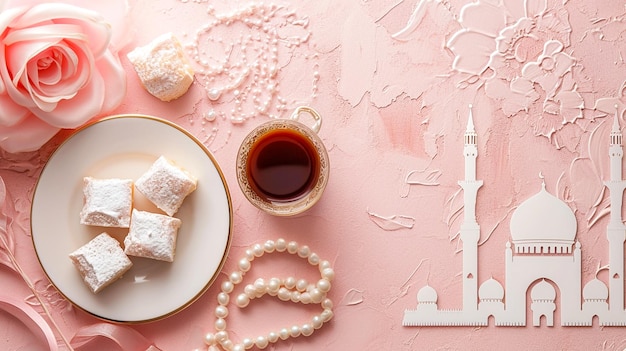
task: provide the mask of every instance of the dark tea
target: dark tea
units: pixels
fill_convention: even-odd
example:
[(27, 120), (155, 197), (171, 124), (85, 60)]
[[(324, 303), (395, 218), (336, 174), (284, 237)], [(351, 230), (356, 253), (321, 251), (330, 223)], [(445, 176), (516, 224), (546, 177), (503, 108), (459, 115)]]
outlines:
[(315, 147), (311, 140), (296, 131), (288, 129), (275, 129), (259, 137), (250, 149), (247, 167), (248, 180), (254, 191), (267, 201), (292, 201), (308, 193), (316, 183), (320, 170), (320, 161)]

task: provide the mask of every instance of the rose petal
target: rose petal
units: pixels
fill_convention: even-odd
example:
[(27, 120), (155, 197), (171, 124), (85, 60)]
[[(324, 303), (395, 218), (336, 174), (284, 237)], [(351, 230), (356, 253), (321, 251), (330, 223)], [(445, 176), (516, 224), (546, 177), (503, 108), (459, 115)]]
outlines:
[(34, 6), (13, 22), (11, 26), (18, 29), (23, 28), (35, 27), (50, 20), (52, 23), (71, 24), (79, 26), (81, 30), (89, 39), (89, 44), (91, 49), (96, 57), (104, 53), (110, 43), (111, 31), (110, 24), (106, 23), (103, 17), (96, 12), (75, 6), (61, 3), (45, 3)]
[(100, 113), (103, 105), (105, 94), (105, 81), (99, 72), (93, 71), (89, 83), (84, 87), (70, 100), (60, 100), (53, 111), (31, 110), (35, 115), (44, 121), (58, 128), (75, 128), (80, 126), (85, 123), (90, 119)]
[(11, 23), (24, 12), (27, 8), (22, 5), (18, 5), (16, 6), (5, 6), (7, 10), (3, 10), (0, 14), (0, 32), (4, 32)]
[(126, 82), (126, 72), (119, 61), (118, 57), (110, 52), (107, 52), (100, 60), (96, 61), (96, 66), (101, 75), (107, 79), (104, 79), (105, 87), (105, 93), (104, 102), (101, 113), (109, 112), (120, 105), (126, 94), (127, 87)]
[(0, 147), (8, 152), (12, 153), (34, 151), (41, 147), (57, 133), (59, 129), (48, 124), (31, 115), (15, 125), (8, 127), (0, 126)]
[(24, 118), (29, 115), (30, 115), (30, 111), (26, 108), (15, 103), (9, 96), (4, 94), (0, 94), (0, 126), (9, 127), (18, 123)]
[[(129, 20), (130, 5), (128, 0), (87, 1), (81, 0), (63, 0), (64, 3), (73, 5), (96, 12), (103, 16), (106, 22), (110, 24), (112, 31), (111, 39), (112, 50), (114, 53), (130, 42), (131, 38), (129, 34), (130, 25)], [(31, 6), (48, 2), (48, 0), (6, 0), (6, 8), (29, 5)]]
[[(35, 63), (28, 73), (29, 77), (29, 89), (32, 93), (33, 99), (42, 110), (51, 111), (43, 107), (46, 103), (55, 104), (61, 100), (73, 98), (88, 82), (94, 69), (93, 60), (89, 52), (83, 50), (87, 50), (80, 47), (82, 42), (77, 43), (79, 44), (71, 47), (65, 43), (50, 49), (60, 56), (58, 60), (62, 61), (62, 71), (58, 73), (63, 75), (61, 82), (53, 85), (41, 84), (40, 73), (39, 66)], [(54, 53), (49, 54), (54, 56)], [(35, 79), (34, 75), (38, 76)]]
[(59, 39), (50, 39), (48, 40), (33, 41), (21, 42), (7, 47), (3, 47), (5, 55), (5, 57), (10, 58), (6, 64), (9, 81), (12, 81), (14, 87), (18, 85), (22, 75), (25, 73), (26, 65), (31, 59), (48, 48), (57, 44)]
[(34, 27), (12, 30), (10, 30), (4, 39), (3, 44), (8, 46), (18, 42), (34, 40), (38, 41), (52, 39), (52, 40), (67, 39), (72, 39), (85, 41), (88, 40), (88, 36), (81, 32), (82, 28), (80, 26), (68, 24), (52, 24), (48, 25), (42, 25)]

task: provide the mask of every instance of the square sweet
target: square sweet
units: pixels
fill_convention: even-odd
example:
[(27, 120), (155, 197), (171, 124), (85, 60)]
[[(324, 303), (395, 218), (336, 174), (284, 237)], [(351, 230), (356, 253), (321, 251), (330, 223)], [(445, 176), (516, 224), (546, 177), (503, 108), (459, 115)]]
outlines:
[(90, 177), (84, 177), (83, 182), (84, 205), (80, 213), (80, 224), (96, 226), (129, 228), (130, 222), (130, 217), (133, 204), (133, 179), (119, 179), (115, 178), (107, 179), (98, 179)]
[(177, 38), (171, 33), (166, 33), (156, 38), (145, 46), (137, 47), (126, 55), (132, 64), (143, 86), (149, 93), (163, 101), (170, 101), (176, 99), (186, 93), (193, 81), (194, 77), (194, 72), (187, 59), (184, 54), (182, 46)]
[(127, 255), (148, 258), (170, 262), (174, 261), (176, 242), (178, 233), (181, 223), (180, 219), (161, 214), (133, 209), (131, 223), (128, 235), (124, 238), (125, 252)]
[(173, 216), (178, 210), (186, 197), (196, 189), (197, 183), (196, 177), (178, 166), (163, 156), (160, 156), (143, 175), (140, 176), (135, 183), (135, 188), (146, 196), (145, 197), (170, 216)]
[(121, 247), (118, 241), (105, 232), (103, 232), (91, 240), (86, 244), (69, 254), (70, 259), (78, 270), (86, 284), (93, 293), (97, 293), (110, 284), (118, 279), (127, 271), (131, 268), (132, 263)]

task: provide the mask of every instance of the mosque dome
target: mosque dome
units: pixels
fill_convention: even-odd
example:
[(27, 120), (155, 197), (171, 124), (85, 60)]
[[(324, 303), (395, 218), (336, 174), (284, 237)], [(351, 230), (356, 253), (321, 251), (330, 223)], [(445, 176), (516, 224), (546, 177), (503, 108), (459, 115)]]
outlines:
[(609, 293), (607, 286), (601, 281), (596, 278), (586, 284), (583, 290), (583, 300), (607, 301)]
[(417, 296), (418, 304), (435, 304), (437, 301), (438, 297), (437, 293), (434, 288), (428, 285), (426, 285), (419, 290)]
[(516, 253), (571, 253), (577, 230), (577, 223), (574, 213), (566, 203), (546, 191), (544, 183), (540, 192), (525, 201), (514, 211), (510, 223), (512, 240)]
[(496, 280), (491, 278), (480, 285), (479, 292), (479, 299), (482, 301), (503, 301), (505, 291), (501, 284)]
[(544, 279), (542, 281), (535, 285), (532, 289), (530, 294), (533, 301), (554, 301), (556, 298), (556, 292), (553, 286)]

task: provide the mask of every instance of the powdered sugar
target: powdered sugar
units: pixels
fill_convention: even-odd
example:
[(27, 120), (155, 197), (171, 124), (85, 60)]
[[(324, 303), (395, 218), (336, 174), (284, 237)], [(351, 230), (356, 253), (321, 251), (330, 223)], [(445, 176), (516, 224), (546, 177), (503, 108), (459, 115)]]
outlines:
[(90, 177), (85, 177), (83, 189), (84, 199), (84, 205), (80, 213), (80, 224), (110, 227), (119, 227), (128, 228), (130, 224), (130, 218), (132, 206), (133, 187), (133, 183), (132, 179), (97, 179)]
[(135, 183), (136, 189), (142, 193), (160, 209), (172, 217), (178, 210), (187, 196), (196, 189), (197, 179), (186, 171), (178, 167), (161, 155), (153, 164), (148, 171), (141, 176)]
[(85, 282), (92, 292), (96, 293), (100, 291), (105, 287), (121, 277), (125, 272), (131, 268), (132, 264), (130, 260), (125, 254), (118, 241), (105, 232), (100, 234), (84, 245), (69, 255), (70, 258), (79, 271)]
[(180, 219), (156, 213), (133, 209), (132, 216), (132, 220), (129, 232), (124, 241), (125, 248), (124, 252), (128, 255), (143, 257), (170, 262), (174, 260), (176, 242), (178, 230), (182, 223)]
[(148, 92), (163, 101), (168, 101), (176, 99), (186, 93), (193, 81), (194, 72), (184, 55), (182, 46), (176, 37), (171, 33), (166, 33), (153, 40), (152, 42), (145, 46), (136, 48), (127, 54), (128, 58), (133, 65), (142, 83)]

